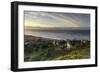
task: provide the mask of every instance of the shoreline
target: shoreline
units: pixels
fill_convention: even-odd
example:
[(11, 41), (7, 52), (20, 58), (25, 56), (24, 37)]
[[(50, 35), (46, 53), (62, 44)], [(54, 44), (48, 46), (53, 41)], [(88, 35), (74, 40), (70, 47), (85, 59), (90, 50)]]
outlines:
[(38, 37), (30, 35), (24, 35), (24, 60), (25, 62), (32, 61), (40, 61), (55, 60), (64, 60), (79, 59), (85, 59), (90, 58), (90, 41), (88, 40), (72, 40), (68, 39), (64, 40), (50, 39), (48, 38)]
[(47, 39), (54, 40), (69, 40), (74, 41), (75, 40), (79, 41), (82, 40), (86, 40), (90, 41), (90, 39), (74, 39), (76, 38), (70, 39), (66, 39), (56, 38), (44, 37), (40, 37), (29, 34), (24, 34), (24, 38), (26, 36), (37, 38)]

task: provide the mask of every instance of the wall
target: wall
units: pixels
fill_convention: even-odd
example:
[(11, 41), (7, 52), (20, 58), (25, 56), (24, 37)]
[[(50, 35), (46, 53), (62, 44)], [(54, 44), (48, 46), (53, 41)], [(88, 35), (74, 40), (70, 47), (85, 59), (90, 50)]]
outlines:
[[(0, 0), (0, 73), (12, 73), (10, 70), (10, 16), (11, 18), (10, 11), (10, 2), (14, 0)], [(57, 3), (68, 4), (72, 4), (87, 5), (91, 5), (98, 6), (98, 9), (100, 9), (99, 1), (100, 1), (100, 0), (24, 0), (25, 1), (39, 2), (52, 3)], [(90, 73), (88, 72), (98, 73), (99, 71), (100, 66), (96, 67), (86, 68), (81, 68), (67, 69), (53, 70), (37, 71), (34, 72), (38, 73), (56, 73), (54, 72), (58, 73), (62, 73), (60, 72), (67, 73), (65, 72), (70, 73), (81, 73), (79, 72), (84, 73), (88, 73), (86, 72)], [(100, 50), (98, 47), (99, 51), (98, 49), (99, 54), (98, 55), (100, 56)], [(99, 37), (100, 37), (100, 32), (98, 36)], [(100, 24), (99, 26), (98, 24), (98, 29), (100, 26)], [(100, 10), (99, 10), (98, 14), (100, 11)], [(97, 15), (100, 16), (100, 14)], [(30, 73), (32, 73), (31, 70)], [(17, 1), (19, 0), (15, 0)], [(99, 22), (97, 23), (99, 24)], [(100, 39), (97, 39), (99, 40), (100, 40)], [(99, 59), (99, 60), (100, 61), (100, 58)], [(98, 18), (99, 20), (99, 17)]]

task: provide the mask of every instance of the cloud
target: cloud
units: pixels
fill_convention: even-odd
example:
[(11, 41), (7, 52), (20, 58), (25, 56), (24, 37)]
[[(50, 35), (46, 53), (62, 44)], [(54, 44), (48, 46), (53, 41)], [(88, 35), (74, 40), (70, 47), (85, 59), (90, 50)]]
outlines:
[[(64, 13), (50, 12), (44, 12), (30, 11), (26, 11), (24, 12), (25, 16), (25, 21), (30, 21), (31, 23), (31, 27), (32, 25), (32, 21), (33, 23), (33, 26), (37, 24), (34, 24), (35, 23), (39, 24), (39, 28), (40, 26), (43, 27), (41, 26), (46, 27), (44, 26), (48, 27), (46, 26), (51, 27), (89, 27), (90, 25), (90, 15), (88, 14), (83, 14), (69, 13)], [(29, 23), (25, 25), (30, 25)]]

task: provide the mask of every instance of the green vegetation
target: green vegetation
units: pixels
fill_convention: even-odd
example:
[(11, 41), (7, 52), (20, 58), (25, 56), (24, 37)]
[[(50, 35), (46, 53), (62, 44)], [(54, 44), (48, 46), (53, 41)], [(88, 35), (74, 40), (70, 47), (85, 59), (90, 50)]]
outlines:
[[(43, 38), (31, 36), (27, 36), (25, 35), (24, 50), (24, 60), (25, 62), (30, 61), (40, 61), (55, 60), (67, 60), (82, 59), (86, 59), (90, 58), (90, 41), (86, 40), (65, 40), (67, 41), (63, 40), (55, 40)], [(70, 43), (70, 47), (69, 45)]]

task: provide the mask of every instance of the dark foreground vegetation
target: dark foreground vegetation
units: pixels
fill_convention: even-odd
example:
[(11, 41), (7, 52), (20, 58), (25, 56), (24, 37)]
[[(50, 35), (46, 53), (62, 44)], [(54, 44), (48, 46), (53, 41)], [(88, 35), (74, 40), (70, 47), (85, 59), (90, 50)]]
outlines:
[(55, 60), (66, 60), (81, 59), (86, 59), (90, 58), (90, 41), (86, 40), (67, 40), (69, 39), (65, 40), (58, 40), (45, 38), (32, 36), (28, 35), (24, 35), (24, 60), (25, 62), (32, 61), (40, 61)]

